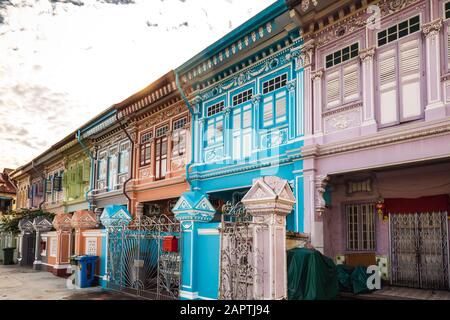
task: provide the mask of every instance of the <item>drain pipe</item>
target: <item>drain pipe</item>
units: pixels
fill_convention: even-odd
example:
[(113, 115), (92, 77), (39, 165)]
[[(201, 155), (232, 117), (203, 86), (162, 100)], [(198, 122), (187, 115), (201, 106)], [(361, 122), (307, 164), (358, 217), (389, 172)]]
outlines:
[(191, 190), (193, 189), (192, 186), (190, 177), (189, 172), (190, 167), (194, 164), (194, 151), (195, 153), (194, 146), (194, 124), (195, 116), (194, 111), (180, 85), (178, 72), (176, 70), (175, 73), (175, 80), (177, 88), (189, 111), (191, 115), (191, 126), (192, 130), (191, 135), (191, 158), (190, 162), (186, 165), (186, 179), (189, 185)]
[(120, 113), (116, 112), (115, 116), (122, 130), (126, 135), (131, 144), (130, 157), (129, 176), (127, 180), (123, 183), (123, 189), (122, 191), (125, 196), (128, 200), (128, 209), (131, 213), (131, 199), (128, 195), (126, 191), (126, 187), (128, 183), (132, 180), (133, 176), (134, 162), (134, 141), (131, 137), (119, 118), (119, 114)]
[(82, 141), (81, 138), (81, 130), (78, 130), (76, 134), (76, 138), (78, 142), (89, 157), (91, 162), (90, 179), (90, 184), (89, 188), (85, 193), (85, 198), (88, 203), (88, 208), (91, 212), (93, 206), (88, 196), (88, 194), (92, 192), (94, 184), (94, 175), (95, 167), (94, 169), (95, 164), (95, 160), (92, 154)]

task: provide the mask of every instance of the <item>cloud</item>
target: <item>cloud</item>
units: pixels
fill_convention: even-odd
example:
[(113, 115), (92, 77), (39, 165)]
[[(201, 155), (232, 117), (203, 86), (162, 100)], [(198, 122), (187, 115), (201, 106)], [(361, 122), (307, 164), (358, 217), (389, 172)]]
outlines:
[(223, 0), (166, 0), (162, 1), (150, 0), (0, 0), (0, 94), (0, 167), (15, 167), (25, 164), (109, 106), (122, 100), (144, 87), (171, 69), (175, 68), (230, 31), (230, 24), (236, 26), (244, 22), (253, 14), (269, 5), (274, 0), (250, 0), (238, 2)]

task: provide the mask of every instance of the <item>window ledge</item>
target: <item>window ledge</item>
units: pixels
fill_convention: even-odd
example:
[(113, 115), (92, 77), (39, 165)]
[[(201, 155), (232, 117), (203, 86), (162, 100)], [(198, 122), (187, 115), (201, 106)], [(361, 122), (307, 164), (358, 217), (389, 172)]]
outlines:
[(325, 111), (322, 113), (322, 117), (326, 117), (339, 113), (357, 108), (361, 107), (363, 106), (363, 102), (361, 100), (357, 100), (346, 104), (341, 105)]

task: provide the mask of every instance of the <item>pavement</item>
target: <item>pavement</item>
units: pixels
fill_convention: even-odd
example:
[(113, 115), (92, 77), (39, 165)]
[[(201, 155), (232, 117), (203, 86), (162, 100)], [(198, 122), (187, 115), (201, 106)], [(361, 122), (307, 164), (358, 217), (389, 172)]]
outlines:
[(340, 295), (342, 299), (347, 299), (366, 300), (450, 300), (450, 291), (432, 290), (428, 290), (411, 288), (399, 287), (386, 286), (381, 289), (375, 291), (371, 293), (354, 295), (356, 294), (342, 292)]
[(0, 300), (129, 300), (138, 299), (136, 297), (113, 291), (105, 290), (100, 287), (77, 289), (69, 289), (66, 284), (68, 279), (55, 276), (51, 272), (34, 270), (29, 267), (21, 267), (17, 265), (0, 265)]

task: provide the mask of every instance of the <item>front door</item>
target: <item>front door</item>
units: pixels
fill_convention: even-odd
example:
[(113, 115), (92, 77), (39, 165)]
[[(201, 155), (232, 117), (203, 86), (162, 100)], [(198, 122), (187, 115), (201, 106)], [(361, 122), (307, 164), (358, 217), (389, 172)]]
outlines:
[(426, 213), (402, 214), (390, 214), (391, 261), (391, 284), (401, 286), (426, 289), (440, 289), (449, 290), (449, 285), (448, 224), (446, 212), (430, 212)]

